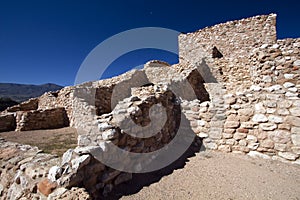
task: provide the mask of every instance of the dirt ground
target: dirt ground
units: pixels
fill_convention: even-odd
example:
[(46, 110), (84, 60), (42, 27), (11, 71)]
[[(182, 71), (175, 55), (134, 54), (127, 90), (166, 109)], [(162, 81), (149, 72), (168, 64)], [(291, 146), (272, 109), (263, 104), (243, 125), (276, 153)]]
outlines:
[[(278, 162), (280, 161), (265, 160), (257, 158), (253, 158), (243, 155), (230, 154), (214, 152), (201, 152), (190, 158), (183, 168), (175, 170), (171, 174), (161, 177), (161, 179), (148, 185), (142, 187), (133, 192), (124, 192), (126, 187), (115, 191), (115, 196), (119, 192), (124, 193), (119, 197), (113, 199), (134, 200), (140, 200), (149, 199), (154, 200), (177, 199), (184, 200), (205, 199), (243, 200), (269, 199), (276, 200), (291, 199), (295, 200), (300, 199), (300, 166), (289, 164)], [(146, 175), (145, 179), (149, 178)]]
[(47, 153), (54, 154), (61, 156), (64, 152), (70, 148), (75, 148), (77, 145), (77, 133), (76, 129), (68, 127), (65, 128), (48, 130), (38, 130), (18, 132), (13, 131), (0, 133), (0, 137), (6, 139), (7, 141), (18, 142), (16, 143), (26, 144), (39, 147), (39, 149), (40, 149)]
[[(184, 156), (170, 166), (161, 170), (155, 172), (144, 174), (133, 174), (133, 180), (122, 184), (115, 188), (106, 199), (141, 200), (147, 199), (154, 200), (176, 199), (180, 200), (207, 199), (241, 200), (268, 199), (277, 200), (287, 199), (300, 200), (300, 166), (296, 165), (288, 164), (277, 161), (260, 159), (232, 153), (228, 154), (224, 153), (206, 151), (197, 153), (193, 150), (191, 155)], [(75, 148), (77, 135), (76, 130), (72, 128), (61, 128), (63, 129), (30, 131), (22, 132), (12, 132), (0, 133), (0, 137), (4, 138), (7, 140), (37, 146), (46, 152), (61, 155), (66, 149)]]

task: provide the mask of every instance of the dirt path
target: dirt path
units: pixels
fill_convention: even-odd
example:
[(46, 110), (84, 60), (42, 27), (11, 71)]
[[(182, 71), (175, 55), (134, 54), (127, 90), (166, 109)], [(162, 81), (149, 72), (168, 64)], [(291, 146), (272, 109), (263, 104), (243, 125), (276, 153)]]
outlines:
[(300, 166), (283, 163), (276, 161), (250, 158), (244, 155), (228, 154), (212, 152), (197, 153), (195, 157), (190, 157), (184, 168), (175, 170), (172, 174), (163, 177), (157, 182), (143, 188), (136, 193), (121, 197), (121, 199), (127, 200), (158, 199), (162, 200), (169, 199), (219, 199), (234, 200), (239, 199), (243, 200), (248, 199), (276, 199), (280, 200), (285, 199), (300, 199)]

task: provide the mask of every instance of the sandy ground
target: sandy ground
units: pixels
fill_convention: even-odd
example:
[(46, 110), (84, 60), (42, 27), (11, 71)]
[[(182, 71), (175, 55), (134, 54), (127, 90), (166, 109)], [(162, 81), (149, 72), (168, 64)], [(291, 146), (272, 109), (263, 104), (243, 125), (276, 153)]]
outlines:
[[(189, 158), (187, 163), (183, 168), (174, 170), (173, 173), (162, 177), (158, 181), (146, 186), (140, 187), (135, 191), (128, 194), (120, 189), (121, 191), (114, 191), (116, 196), (118, 192), (123, 193), (120, 199), (129, 200), (156, 199), (154, 200), (177, 199), (219, 199), (234, 200), (239, 199), (243, 200), (248, 199), (270, 199), (274, 200), (293, 199), (300, 199), (300, 166), (296, 165), (288, 164), (270, 160), (256, 159), (243, 155), (231, 154), (212, 152), (202, 152), (196, 154), (196, 156)], [(149, 178), (146, 175), (145, 179)]]

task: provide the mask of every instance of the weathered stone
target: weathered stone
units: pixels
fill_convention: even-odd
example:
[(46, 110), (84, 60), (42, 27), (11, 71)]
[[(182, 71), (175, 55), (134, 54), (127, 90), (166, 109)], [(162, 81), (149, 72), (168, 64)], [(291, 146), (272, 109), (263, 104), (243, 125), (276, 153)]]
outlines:
[(224, 129), (224, 132), (228, 134), (233, 134), (234, 133), (236, 129)]
[(252, 85), (250, 88), (250, 90), (255, 91), (257, 92), (261, 90), (261, 87), (257, 85)]
[(247, 135), (246, 139), (249, 141), (253, 142), (257, 142), (257, 137), (252, 135)]
[(113, 139), (117, 137), (117, 133), (115, 129), (111, 129), (104, 131), (102, 134), (103, 141), (104, 140), (109, 140)]
[(202, 120), (197, 120), (197, 125), (199, 126), (203, 126), (201, 127), (207, 126), (208, 123), (206, 121)]
[(237, 152), (235, 151), (245, 152), (243, 153), (247, 153), (251, 150), (247, 147), (245, 146), (241, 146), (237, 145), (239, 146), (232, 146), (232, 152), (235, 153)]
[(290, 108), (289, 110), (291, 114), (291, 115), (295, 116), (300, 117), (300, 107), (292, 107), (294, 108)]
[(231, 152), (231, 148), (230, 145), (220, 145), (218, 148), (219, 151), (224, 152)]
[(223, 133), (223, 138), (228, 139), (232, 138), (233, 136), (233, 134), (227, 133)]
[(299, 157), (299, 155), (289, 152), (278, 152), (278, 155), (288, 160), (294, 161), (295, 160)]
[(51, 167), (49, 171), (48, 178), (51, 182), (55, 182), (59, 177), (61, 177), (63, 169), (61, 167), (57, 166), (52, 166), (54, 167)]
[(240, 146), (247, 146), (248, 142), (244, 139), (240, 140), (238, 141), (240, 142), (238, 142)]
[(224, 125), (225, 128), (235, 128), (239, 127), (240, 123), (237, 121), (226, 121)]
[(283, 88), (282, 87), (281, 85), (274, 85), (269, 87), (266, 89), (270, 92), (277, 91)]
[(266, 94), (266, 98), (273, 101), (279, 101), (283, 100), (283, 96), (279, 94), (274, 94), (270, 93), (272, 94)]
[(284, 101), (280, 101), (279, 105), (278, 103), (279, 108), (287, 108), (291, 107), (292, 103), (291, 101), (287, 100), (282, 100)]
[(290, 82), (286, 82), (282, 85), (286, 88), (294, 87), (295, 85), (295, 84)]
[(254, 115), (253, 114), (253, 109), (248, 108), (246, 109), (239, 109), (238, 112), (239, 115), (250, 116)]
[(233, 138), (237, 140), (238, 140), (246, 138), (247, 134), (243, 133), (238, 133), (238, 132), (234, 134)]
[(275, 143), (274, 149), (280, 151), (286, 151), (287, 145), (285, 144)]
[(293, 79), (295, 75), (293, 74), (284, 74), (284, 78), (287, 79)]
[(264, 106), (271, 108), (275, 108), (277, 105), (276, 101), (267, 100), (269, 101), (265, 101), (263, 102)]
[(300, 118), (299, 117), (291, 116), (287, 116), (284, 121), (286, 122), (284, 123), (291, 124), (289, 125), (300, 127)]
[(210, 132), (209, 133), (210, 138), (215, 139), (221, 139), (222, 137), (222, 130), (223, 132), (222, 128), (211, 128)]
[(63, 165), (71, 161), (73, 152), (73, 149), (69, 149), (63, 154), (62, 158), (61, 165)]
[(276, 129), (277, 127), (277, 125), (272, 123), (263, 123), (259, 124), (259, 126), (262, 130), (267, 131), (271, 131)]
[(264, 113), (266, 113), (266, 109), (264, 108), (263, 103), (260, 102), (260, 103), (255, 104), (255, 109), (256, 113), (266, 114)]
[(267, 148), (271, 149), (274, 148), (274, 142), (272, 140), (268, 139), (261, 141), (260, 144), (261, 147)]
[(291, 99), (295, 97), (298, 97), (298, 94), (296, 93), (290, 92), (286, 92), (285, 95), (287, 97), (292, 97), (288, 99)]
[(254, 127), (255, 123), (251, 122), (242, 122), (241, 124), (241, 128), (245, 128), (252, 129)]
[(49, 181), (51, 180), (46, 179), (42, 180), (42, 181), (38, 183), (37, 187), (39, 191), (40, 192), (44, 195), (47, 196), (54, 191), (54, 190), (57, 186), (57, 184), (58, 183), (54, 182)]
[(293, 65), (296, 66), (300, 66), (300, 60), (295, 60), (297, 61), (294, 61)]
[(292, 126), (291, 131), (292, 134), (296, 134), (300, 135), (300, 127), (293, 127)]
[(232, 105), (236, 103), (236, 98), (232, 97), (228, 98), (226, 98), (225, 101), (226, 104)]
[(291, 148), (293, 153), (298, 154), (296, 155), (300, 155), (300, 146), (296, 147), (293, 147)]
[(278, 127), (278, 129), (285, 130), (290, 130), (291, 128), (292, 127), (288, 124), (279, 124)]
[(112, 129), (114, 127), (106, 122), (105, 122), (103, 123), (98, 124), (98, 127), (101, 132), (102, 132), (108, 129)]
[(269, 115), (268, 120), (271, 122), (279, 124), (277, 123), (283, 123), (283, 121), (284, 121), (282, 117), (274, 115)]
[(216, 150), (218, 147), (216, 143), (210, 142), (211, 143), (206, 143), (204, 144), (206, 148), (212, 150)]
[(72, 164), (72, 169), (74, 169), (74, 171), (78, 171), (80, 169), (84, 166), (88, 164), (89, 163), (91, 158), (90, 155), (83, 155), (79, 157), (75, 159), (74, 158), (71, 162)]
[(247, 129), (243, 128), (239, 128), (238, 127), (237, 132), (242, 133), (248, 133), (250, 131)]
[(278, 109), (277, 112), (279, 115), (289, 115), (290, 114), (288, 110), (289, 109), (281, 108), (283, 109)]
[(290, 132), (289, 131), (281, 130), (276, 130), (272, 132), (270, 132), (269, 137), (269, 138), (273, 140), (274, 142), (279, 143), (285, 144), (291, 140)]
[(247, 147), (251, 150), (255, 150), (259, 147), (259, 143), (254, 142), (250, 142)]
[(292, 142), (294, 145), (299, 146), (300, 146), (300, 135), (292, 134), (291, 136)]
[(252, 119), (254, 122), (267, 122), (268, 120), (268, 119), (265, 115), (261, 114), (255, 114)]
[(295, 93), (299, 90), (295, 87), (291, 87), (293, 88), (288, 88), (288, 92), (289, 91), (293, 93)]

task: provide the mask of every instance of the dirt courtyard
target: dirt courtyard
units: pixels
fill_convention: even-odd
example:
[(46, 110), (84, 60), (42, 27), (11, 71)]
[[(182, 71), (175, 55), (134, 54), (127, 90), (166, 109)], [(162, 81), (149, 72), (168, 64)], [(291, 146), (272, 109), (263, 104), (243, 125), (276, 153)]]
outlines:
[[(261, 158), (253, 158), (243, 155), (229, 154), (217, 152), (201, 152), (188, 159), (189, 160), (183, 168), (173, 171), (173, 173), (162, 177), (160, 180), (135, 191), (126, 194), (125, 189), (119, 189), (123, 196), (113, 199), (134, 200), (150, 199), (153, 200), (178, 199), (178, 200), (211, 199), (217, 200), (221, 199), (228, 200), (246, 200), (244, 199), (255, 200), (269, 199), (276, 200), (291, 199), (296, 200), (300, 199), (300, 166), (296, 165), (288, 164), (277, 161), (260, 159)], [(118, 195), (116, 190), (114, 195)]]
[(61, 157), (63, 153), (70, 148), (75, 148), (77, 145), (77, 132), (75, 128), (66, 127), (66, 128), (55, 129), (49, 130), (36, 130), (19, 132), (15, 131), (7, 132), (0, 133), (0, 137), (5, 139), (5, 140), (23, 144), (27, 144), (32, 146), (36, 146), (40, 149), (44, 151), (46, 153), (55, 154)]

